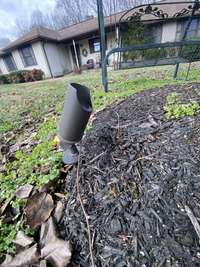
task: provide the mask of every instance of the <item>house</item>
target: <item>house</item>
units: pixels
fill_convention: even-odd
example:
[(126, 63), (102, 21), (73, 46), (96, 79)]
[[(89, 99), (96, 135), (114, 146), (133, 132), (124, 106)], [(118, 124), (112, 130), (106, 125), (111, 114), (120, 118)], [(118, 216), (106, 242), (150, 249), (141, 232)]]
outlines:
[[(0, 73), (5, 74), (18, 70), (38, 68), (44, 72), (45, 78), (61, 76), (72, 71), (77, 65), (77, 64), (83, 67), (88, 63), (88, 60), (93, 60), (95, 66), (99, 66), (100, 58), (100, 41), (98, 27), (98, 22), (97, 18), (88, 18), (87, 20), (67, 27), (57, 31), (41, 27), (36, 28), (25, 35), (12, 42), (6, 47), (0, 51)], [(186, 20), (190, 10), (188, 2), (177, 4), (177, 1), (172, 5), (165, 4), (166, 0), (163, 0), (163, 6), (158, 6), (163, 14), (167, 13), (169, 16), (167, 20), (161, 17), (157, 17), (151, 14), (144, 15), (143, 21), (149, 24), (149, 34), (151, 34), (155, 42), (172, 42), (176, 40), (180, 40), (186, 26)], [(117, 28), (122, 15), (126, 18), (125, 12), (121, 12), (105, 18), (106, 42), (106, 48), (109, 50), (117, 46), (116, 37)], [(191, 26), (188, 32), (188, 37), (200, 36), (200, 31), (199, 14), (196, 14), (196, 16), (192, 21)], [(115, 55), (113, 55), (109, 63), (112, 65), (115, 61)], [(179, 16), (179, 12), (183, 12), (189, 10), (184, 16)], [(177, 13), (177, 17), (173, 15)], [(173, 2), (174, 0), (169, 1)]]
[[(43, 70), (46, 78), (53, 77), (57, 77), (69, 72), (72, 71), (77, 63), (74, 45), (75, 44), (77, 56), (80, 66), (84, 66), (89, 59), (93, 59), (95, 63), (99, 63), (100, 40), (98, 33), (98, 22), (97, 18), (92, 18), (87, 20), (65, 28), (58, 31), (51, 30), (43, 27), (39, 27), (34, 29), (30, 32), (11, 43), (1, 51), (0, 58), (0, 67), (1, 73), (6, 74), (13, 71), (27, 69), (25, 70), (36, 68)], [(112, 18), (109, 17), (105, 18), (105, 24), (107, 35), (107, 49), (110, 49), (115, 46), (115, 33), (113, 28), (114, 22), (110, 20), (117, 19), (119, 21), (120, 13), (116, 16)]]

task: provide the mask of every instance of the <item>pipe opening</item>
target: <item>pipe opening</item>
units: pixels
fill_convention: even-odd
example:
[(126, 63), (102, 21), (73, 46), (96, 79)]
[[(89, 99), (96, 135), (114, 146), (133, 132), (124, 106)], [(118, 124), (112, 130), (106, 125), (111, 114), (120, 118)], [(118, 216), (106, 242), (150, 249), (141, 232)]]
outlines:
[(88, 112), (92, 112), (92, 105), (90, 96), (90, 92), (88, 88), (82, 85), (75, 83), (71, 83), (71, 86), (76, 89), (77, 98), (80, 104), (84, 111)]

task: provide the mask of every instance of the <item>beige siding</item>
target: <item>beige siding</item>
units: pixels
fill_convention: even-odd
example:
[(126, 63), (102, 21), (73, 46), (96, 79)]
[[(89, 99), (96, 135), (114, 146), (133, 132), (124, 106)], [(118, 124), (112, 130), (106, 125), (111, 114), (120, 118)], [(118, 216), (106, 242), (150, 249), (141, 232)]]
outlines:
[[(82, 39), (84, 40), (76, 41), (77, 44), (80, 44), (81, 63), (83, 65), (87, 64), (87, 62), (89, 59), (93, 59), (96, 66), (99, 66), (95, 63), (98, 63), (100, 58), (100, 54), (99, 52), (95, 53), (90, 53), (89, 43), (88, 39)], [(113, 32), (107, 34), (107, 52), (113, 48), (117, 46), (115, 39), (115, 33)], [(111, 56), (109, 59), (109, 64), (113, 65), (116, 55), (111, 55)], [(86, 49), (87, 51), (87, 56), (83, 56), (83, 52), (82, 54), (83, 49)], [(71, 60), (71, 63), (73, 67), (73, 63), (72, 56), (70, 56)], [(70, 52), (70, 45), (68, 48)], [(70, 53), (71, 55), (71, 52)]]
[(162, 43), (167, 42), (174, 42), (176, 39), (176, 26), (177, 28), (176, 24), (177, 26), (176, 22), (170, 22), (163, 24), (162, 39)]
[(0, 68), (3, 74), (7, 74), (8, 73), (7, 69), (3, 60), (3, 58), (0, 58)]
[[(107, 38), (107, 52), (112, 49), (117, 47), (116, 36), (115, 32), (110, 32), (112, 33), (108, 33)], [(117, 60), (117, 53), (113, 54), (112, 54), (109, 59), (109, 63), (110, 65), (114, 65), (114, 64)]]
[(33, 43), (32, 46), (35, 56), (37, 64), (37, 65), (32, 66), (28, 67), (24, 67), (23, 63), (18, 50), (16, 51), (15, 49), (14, 53), (15, 52), (16, 63), (19, 65), (19, 69), (25, 69), (30, 70), (34, 68), (41, 69), (45, 74), (45, 78), (47, 78), (51, 77), (51, 74), (48, 67), (44, 53), (42, 45), (42, 42), (35, 42), (37, 43)]
[(68, 73), (68, 72), (72, 71), (72, 66), (70, 58), (70, 51), (68, 47), (69, 46), (67, 46), (63, 44), (59, 45), (59, 52), (61, 53), (59, 53), (61, 65), (64, 71), (64, 73)]
[[(24, 67), (20, 54), (19, 50), (17, 49), (16, 49), (12, 51), (12, 55), (13, 57), (18, 70), (30, 70), (34, 68), (40, 69), (44, 72), (45, 76), (45, 78), (47, 78), (51, 77), (51, 76), (46, 60), (43, 50), (41, 42), (35, 42), (37, 43), (33, 43), (32, 46), (35, 56), (37, 64), (33, 66), (28, 67)], [(0, 67), (5, 75), (6, 73), (7, 75), (8, 71), (2, 58), (0, 60)]]
[(68, 54), (67, 48), (63, 45), (59, 45), (52, 43), (47, 43), (45, 44), (45, 48), (49, 61), (49, 62), (53, 76), (56, 77), (60, 76), (68, 72), (72, 69), (71, 66), (70, 60)]

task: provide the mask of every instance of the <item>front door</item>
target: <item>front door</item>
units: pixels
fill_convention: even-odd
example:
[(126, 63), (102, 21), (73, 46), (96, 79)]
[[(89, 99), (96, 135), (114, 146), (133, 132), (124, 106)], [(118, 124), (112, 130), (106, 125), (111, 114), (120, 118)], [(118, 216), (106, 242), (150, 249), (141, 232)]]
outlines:
[[(72, 44), (71, 46), (70, 49), (71, 47), (71, 52), (74, 66), (78, 67), (77, 64), (76, 55), (74, 50), (74, 46)], [(81, 60), (80, 45), (78, 44), (76, 44), (76, 51), (78, 59), (79, 65), (80, 67), (81, 65)]]

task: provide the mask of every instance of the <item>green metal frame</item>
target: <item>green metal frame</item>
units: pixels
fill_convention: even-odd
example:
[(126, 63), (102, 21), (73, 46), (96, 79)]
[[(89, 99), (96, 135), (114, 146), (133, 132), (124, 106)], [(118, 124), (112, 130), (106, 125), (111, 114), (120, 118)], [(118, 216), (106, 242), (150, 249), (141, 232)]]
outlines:
[(157, 43), (147, 44), (137, 45), (133, 45), (126, 47), (119, 48), (115, 48), (109, 51), (103, 61), (102, 66), (102, 81), (105, 92), (108, 92), (108, 75), (107, 66), (108, 60), (111, 55), (115, 53), (121, 53), (131, 51), (141, 50), (145, 50), (154, 48), (158, 48), (177, 47), (181, 47), (185, 46), (198, 45), (200, 46), (200, 40), (196, 40), (192, 41), (192, 40), (190, 41), (171, 42), (165, 43)]
[[(200, 5), (199, 0), (184, 2), (186, 1), (176, 2), (168, 2), (170, 3), (163, 2), (159, 2), (147, 5), (141, 5), (133, 8), (129, 10), (123, 14), (119, 21), (119, 28), (120, 30), (120, 25), (125, 17), (130, 13), (132, 13), (130, 17), (133, 16), (142, 16), (146, 14), (150, 14), (158, 18), (162, 21), (164, 20), (168, 20), (169, 18), (168, 14), (162, 11), (160, 7), (168, 5), (174, 5), (187, 4), (187, 8), (182, 8), (179, 12), (175, 13), (173, 17), (175, 18), (179, 17), (183, 17), (189, 14), (190, 15), (188, 21), (185, 31), (183, 35), (182, 41), (176, 42), (144, 44), (138, 45), (133, 45), (125, 47), (118, 47), (111, 50), (106, 55), (105, 46), (105, 32), (103, 11), (102, 4), (102, 0), (97, 0), (98, 12), (98, 16), (100, 32), (101, 40), (101, 51), (102, 73), (102, 81), (105, 92), (108, 92), (108, 75), (107, 66), (108, 60), (111, 55), (115, 53), (120, 53), (139, 50), (144, 50), (156, 48), (179, 47), (178, 55), (180, 55), (184, 45), (185, 46), (200, 45), (200, 40), (196, 40), (186, 41), (187, 32), (189, 29), (192, 20), (195, 16), (195, 11), (200, 9)], [(175, 60), (172, 65), (176, 64), (176, 68), (174, 78), (176, 78), (178, 73), (179, 65), (181, 62)], [(188, 76), (190, 68), (190, 64), (189, 66), (186, 78)], [(195, 61), (191, 57), (191, 59), (188, 63)]]

